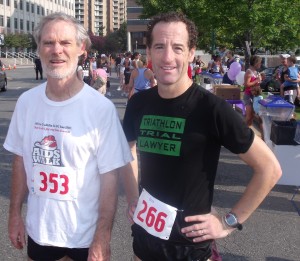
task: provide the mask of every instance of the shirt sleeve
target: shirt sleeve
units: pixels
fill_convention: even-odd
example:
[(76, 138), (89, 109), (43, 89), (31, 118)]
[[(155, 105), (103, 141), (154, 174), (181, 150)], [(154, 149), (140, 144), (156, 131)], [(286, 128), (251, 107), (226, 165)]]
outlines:
[[(25, 125), (24, 127), (25, 121), (24, 123), (25, 108), (22, 110), (22, 103), (20, 98), (17, 102), (15, 109), (12, 116), (7, 135), (4, 143), (3, 146), (6, 150), (19, 156), (23, 156), (23, 136)], [(22, 111), (24, 112), (24, 114), (20, 113)]]
[(123, 121), (123, 129), (128, 142), (129, 142), (133, 141), (137, 139), (135, 131), (134, 116), (134, 97), (135, 99), (134, 95), (128, 102), (125, 113)]
[(112, 109), (107, 112), (105, 117), (106, 121), (100, 123), (101, 127), (99, 126), (100, 131), (99, 136), (99, 148), (97, 154), (97, 158), (100, 174), (105, 173), (110, 171), (121, 167), (125, 165), (133, 159), (131, 153), (129, 146), (127, 142), (118, 116), (116, 111), (112, 105)]

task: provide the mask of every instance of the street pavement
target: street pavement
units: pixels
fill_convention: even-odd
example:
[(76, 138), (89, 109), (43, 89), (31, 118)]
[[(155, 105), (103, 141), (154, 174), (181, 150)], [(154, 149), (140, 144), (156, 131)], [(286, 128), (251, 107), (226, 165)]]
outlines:
[[(243, 230), (234, 232), (228, 238), (217, 240), (217, 246), (224, 261), (238, 260), (243, 261), (300, 261), (300, 217), (290, 200), (297, 190), (295, 186), (276, 185), (267, 198), (244, 225)], [(35, 81), (35, 73), (32, 66), (24, 66), (7, 72), (8, 78), (8, 91), (0, 93), (0, 219), (0, 261), (12, 260), (17, 261), (26, 260), (26, 251), (15, 250), (11, 245), (7, 233), (7, 222), (9, 203), (11, 165), (12, 155), (3, 149), (3, 144), (14, 107), (17, 99), (21, 93), (37, 85), (43, 81)], [(238, 201), (251, 177), (252, 173), (251, 169), (242, 162), (238, 157), (227, 150), (222, 149), (215, 186), (214, 205), (219, 212), (224, 213), (230, 210), (234, 203)], [(130, 227), (125, 214), (127, 205), (124, 196), (121, 184), (120, 183), (118, 205), (111, 242), (112, 252), (112, 261), (130, 261), (132, 257)], [(122, 97), (117, 89), (118, 85), (118, 80), (115, 73), (112, 73), (111, 82), (111, 89), (112, 97), (108, 97), (115, 104), (121, 120), (124, 115), (126, 98)], [(300, 191), (295, 198), (296, 205), (300, 208)], [(295, 175), (299, 175), (299, 170), (295, 170)], [(26, 208), (25, 204), (24, 213)]]

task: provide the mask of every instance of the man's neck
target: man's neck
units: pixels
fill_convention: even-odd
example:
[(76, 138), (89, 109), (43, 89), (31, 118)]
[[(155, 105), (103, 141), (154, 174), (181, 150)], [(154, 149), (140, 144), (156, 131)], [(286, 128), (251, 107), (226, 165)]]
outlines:
[(79, 78), (73, 76), (71, 79), (56, 79), (48, 77), (49, 78), (47, 82), (46, 89), (46, 95), (50, 100), (55, 101), (64, 101), (69, 99), (75, 96), (83, 87), (84, 83), (78, 79)]
[(183, 80), (183, 81), (179, 83), (179, 82), (173, 85), (165, 85), (158, 83), (158, 92), (160, 96), (161, 97), (165, 99), (170, 99), (175, 98), (181, 95), (192, 85), (193, 81), (188, 77)]

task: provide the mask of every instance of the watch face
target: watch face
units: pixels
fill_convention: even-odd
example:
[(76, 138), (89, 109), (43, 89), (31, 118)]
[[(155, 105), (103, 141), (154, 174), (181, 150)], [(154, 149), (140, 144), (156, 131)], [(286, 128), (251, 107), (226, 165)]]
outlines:
[(228, 226), (232, 227), (236, 227), (238, 223), (237, 219), (233, 214), (229, 213), (227, 214), (226, 214), (225, 218), (226, 224), (227, 222)]

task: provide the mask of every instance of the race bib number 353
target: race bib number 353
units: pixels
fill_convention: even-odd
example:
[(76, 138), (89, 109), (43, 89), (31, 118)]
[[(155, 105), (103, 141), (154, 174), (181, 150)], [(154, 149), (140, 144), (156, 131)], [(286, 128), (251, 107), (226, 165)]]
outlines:
[(77, 187), (73, 184), (76, 184), (76, 172), (70, 168), (40, 165), (36, 165), (33, 169), (34, 170), (33, 177), (32, 181), (33, 181), (32, 193), (42, 197), (50, 198), (58, 200), (73, 200), (77, 198), (75, 189)]
[(135, 223), (139, 225), (143, 228), (150, 234), (165, 240), (169, 239), (175, 220), (177, 213), (177, 209), (157, 199), (152, 196), (144, 189), (143, 190), (138, 201), (137, 207), (135, 211), (133, 219)]

